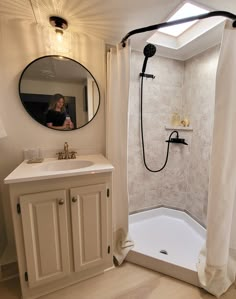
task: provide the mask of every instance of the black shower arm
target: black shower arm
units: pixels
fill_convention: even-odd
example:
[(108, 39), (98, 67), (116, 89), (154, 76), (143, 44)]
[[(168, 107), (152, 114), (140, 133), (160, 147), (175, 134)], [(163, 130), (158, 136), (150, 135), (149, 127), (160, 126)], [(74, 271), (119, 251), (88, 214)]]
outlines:
[(126, 40), (131, 36), (135, 34), (141, 33), (145, 32), (159, 29), (165, 27), (167, 27), (184, 23), (202, 19), (209, 18), (209, 17), (222, 16), (233, 20), (233, 22), (232, 26), (235, 27), (236, 27), (236, 15), (226, 11), (215, 11), (211, 12), (194, 16), (176, 20), (153, 25), (136, 29), (131, 31), (128, 33), (126, 35), (122, 40), (121, 42), (123, 47), (127, 46), (126, 45)]

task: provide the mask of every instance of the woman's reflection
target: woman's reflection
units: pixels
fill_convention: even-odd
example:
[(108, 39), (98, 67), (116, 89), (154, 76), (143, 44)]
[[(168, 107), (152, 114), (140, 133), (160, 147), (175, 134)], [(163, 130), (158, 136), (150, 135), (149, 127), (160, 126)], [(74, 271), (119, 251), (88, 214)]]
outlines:
[(59, 94), (55, 94), (52, 98), (50, 102), (48, 110), (46, 114), (46, 125), (50, 128), (61, 130), (67, 130), (74, 129), (74, 125), (71, 120), (71, 119), (66, 110), (65, 103), (65, 99), (63, 95)]

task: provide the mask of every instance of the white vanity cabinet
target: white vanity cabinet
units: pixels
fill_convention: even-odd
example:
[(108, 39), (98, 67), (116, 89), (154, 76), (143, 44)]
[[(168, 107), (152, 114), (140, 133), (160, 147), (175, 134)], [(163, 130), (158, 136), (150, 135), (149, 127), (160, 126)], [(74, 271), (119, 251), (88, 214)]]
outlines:
[(34, 287), (40, 285), (62, 278), (70, 273), (69, 252), (69, 248), (67, 206), (66, 190), (58, 190), (54, 191), (35, 193), (19, 196), (19, 201), (18, 208), (22, 223), (22, 230), (24, 241), (25, 254), (27, 266), (27, 271), (26, 273), (29, 287)]
[(103, 172), (105, 173), (90, 174), (56, 178), (51, 179), (16, 183), (9, 184), (11, 204), (17, 252), (20, 278), (23, 298), (35, 298), (98, 274), (113, 266), (112, 249), (112, 223), (111, 210), (112, 204), (111, 193), (112, 172)]
[(74, 268), (76, 272), (94, 267), (103, 264), (107, 254), (110, 254), (110, 245), (107, 244), (107, 210), (106, 195), (109, 189), (107, 189), (105, 184), (96, 185), (83, 187), (73, 188), (70, 190), (71, 198), (71, 211), (72, 233), (73, 254), (74, 262)]

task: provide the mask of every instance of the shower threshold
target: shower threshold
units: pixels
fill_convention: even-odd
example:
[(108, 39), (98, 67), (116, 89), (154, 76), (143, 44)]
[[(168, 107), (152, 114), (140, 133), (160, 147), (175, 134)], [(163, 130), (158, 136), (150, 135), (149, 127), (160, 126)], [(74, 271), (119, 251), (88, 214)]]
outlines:
[(204, 228), (187, 214), (182, 211), (161, 207), (147, 211), (134, 214), (129, 216), (129, 229), (131, 237), (136, 245), (134, 247), (129, 253), (126, 259), (128, 261), (190, 283), (200, 287), (199, 283), (196, 265), (198, 261), (198, 257), (201, 249), (204, 245), (206, 232)]

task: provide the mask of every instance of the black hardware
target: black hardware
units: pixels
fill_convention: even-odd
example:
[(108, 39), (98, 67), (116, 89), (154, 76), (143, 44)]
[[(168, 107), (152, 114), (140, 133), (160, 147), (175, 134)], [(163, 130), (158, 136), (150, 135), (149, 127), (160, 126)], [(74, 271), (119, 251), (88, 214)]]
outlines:
[(107, 197), (111, 196), (110, 195), (110, 192), (108, 188), (107, 190)]
[(236, 27), (236, 15), (226, 11), (213, 11), (211, 12), (194, 16), (176, 20), (174, 21), (166, 22), (149, 26), (136, 29), (131, 31), (127, 34), (125, 36), (122, 40), (121, 42), (123, 47), (127, 46), (126, 45), (126, 40), (131, 36), (135, 34), (141, 33), (158, 29), (175, 25), (193, 21), (207, 18), (211, 17), (220, 16), (228, 18), (233, 20), (233, 22), (232, 26), (235, 27)]
[(67, 29), (68, 26), (68, 22), (64, 19), (60, 17), (56, 16), (50, 16), (49, 19), (50, 24), (54, 27), (63, 29)]
[(164, 249), (159, 251), (161, 252), (160, 253), (167, 255), (168, 255), (168, 252)]
[(28, 273), (26, 271), (24, 277), (25, 275), (25, 281), (28, 282)]
[(186, 139), (177, 137), (175, 138), (171, 138), (170, 140), (166, 140), (166, 142), (171, 143), (177, 143), (181, 144), (188, 145), (185, 141), (185, 140)]
[(17, 213), (20, 214), (21, 214), (21, 208), (19, 202), (17, 205)]
[(108, 250), (107, 251), (109, 255), (110, 253), (110, 246), (108, 246)]
[(140, 73), (140, 77), (150, 78), (155, 79), (155, 76), (151, 74)]

